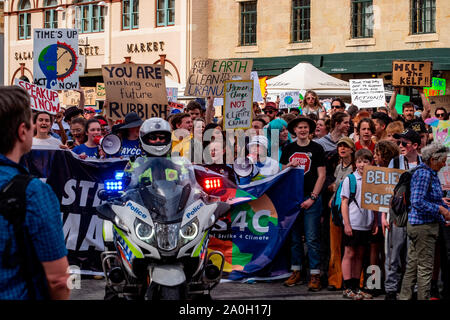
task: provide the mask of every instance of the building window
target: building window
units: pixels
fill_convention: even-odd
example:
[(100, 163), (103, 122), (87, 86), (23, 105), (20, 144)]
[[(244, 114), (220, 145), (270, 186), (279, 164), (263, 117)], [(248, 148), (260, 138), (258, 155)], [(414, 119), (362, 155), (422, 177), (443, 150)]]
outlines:
[[(81, 14), (81, 26), (80, 31), (81, 33), (102, 32), (104, 31), (104, 7), (100, 6), (96, 3), (92, 3), (80, 6)], [(85, 0), (81, 2), (90, 2), (90, 0)]]
[(311, 13), (310, 0), (294, 0), (292, 3), (292, 42), (306, 42), (310, 41)]
[[(22, 12), (24, 13), (19, 12), (18, 19), (19, 17), (18, 29), (19, 39), (31, 39), (31, 13), (27, 12)], [(22, 0), (19, 2), (18, 9), (19, 11), (23, 11), (26, 10), (31, 9), (31, 5), (29, 0)]]
[(256, 34), (257, 28), (257, 1), (250, 1), (246, 2), (241, 2), (240, 5), (240, 45), (243, 46), (256, 45), (257, 37), (256, 38), (257, 32)]
[(130, 30), (139, 28), (139, 0), (124, 0), (122, 3), (122, 20), (123, 26), (122, 24), (123, 29), (128, 29)]
[(436, 4), (436, 0), (412, 0), (411, 7), (411, 21), (412, 27), (411, 34), (436, 33), (435, 26)]
[[(44, 11), (44, 28), (58, 28), (58, 12), (54, 9), (48, 9)], [(58, 4), (57, 0), (46, 0), (45, 3), (45, 7), (56, 7)]]
[(352, 0), (352, 38), (369, 38), (373, 37), (373, 0)]
[(157, 0), (157, 26), (167, 26), (174, 25), (175, 23), (175, 0)]

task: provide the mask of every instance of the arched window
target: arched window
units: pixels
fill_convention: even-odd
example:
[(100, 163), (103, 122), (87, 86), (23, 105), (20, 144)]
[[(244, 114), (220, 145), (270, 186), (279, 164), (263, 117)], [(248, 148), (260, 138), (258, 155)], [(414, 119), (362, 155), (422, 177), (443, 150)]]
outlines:
[[(29, 12), (19, 12), (18, 19), (19, 17), (18, 28), (19, 39), (23, 40), (27, 39), (31, 39), (31, 13)], [(29, 0), (21, 0), (18, 5), (18, 9), (19, 11), (23, 11), (31, 9), (31, 5)]]
[[(44, 11), (44, 28), (58, 28), (58, 12), (55, 10), (58, 4), (57, 0), (46, 0), (44, 4), (45, 8), (50, 8), (52, 9), (48, 9)], [(55, 8), (51, 8), (52, 7), (56, 7)]]
[(122, 27), (124, 30), (127, 29), (131, 30), (134, 29), (138, 29), (139, 27), (139, 0), (123, 0), (122, 5), (122, 23), (123, 23)]
[(83, 0), (79, 1), (80, 5), (80, 22), (81, 20), (80, 32), (83, 33), (100, 32), (104, 31), (104, 14), (105, 10), (104, 6), (99, 6), (98, 2), (94, 3), (91, 3), (83, 5), (83, 3), (88, 2), (92, 2), (92, 0)]

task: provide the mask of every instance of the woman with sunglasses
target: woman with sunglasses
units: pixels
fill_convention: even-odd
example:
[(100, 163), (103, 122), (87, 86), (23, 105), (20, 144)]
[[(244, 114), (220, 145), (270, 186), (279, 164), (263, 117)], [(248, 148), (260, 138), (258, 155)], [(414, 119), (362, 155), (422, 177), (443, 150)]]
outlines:
[(440, 107), (435, 110), (435, 116), (440, 120), (449, 120), (449, 115), (444, 107)]
[(318, 95), (313, 91), (312, 90), (308, 90), (305, 95), (305, 97), (303, 101), (302, 102), (302, 113), (303, 115), (307, 115), (312, 113), (317, 114), (318, 118), (322, 118), (326, 116), (326, 111), (325, 109), (320, 103)]

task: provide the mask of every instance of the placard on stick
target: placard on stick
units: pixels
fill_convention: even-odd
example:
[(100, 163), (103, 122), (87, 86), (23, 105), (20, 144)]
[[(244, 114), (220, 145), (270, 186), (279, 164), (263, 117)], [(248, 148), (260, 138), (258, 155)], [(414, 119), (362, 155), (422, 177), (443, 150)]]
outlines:
[(389, 203), (395, 187), (399, 180), (401, 174), (406, 171), (397, 169), (372, 166), (367, 166), (364, 168), (361, 192), (362, 201), (361, 206), (365, 209), (383, 212), (388, 212), (390, 207)]
[(432, 61), (393, 61), (392, 84), (394, 86), (407, 87), (430, 87), (432, 84)]
[(373, 108), (377, 107), (384, 106), (386, 101), (385, 98), (385, 93), (383, 79), (353, 79), (348, 82), (350, 82), (350, 86), (352, 102), (355, 105), (359, 108)]
[(225, 81), (224, 106), (224, 114), (223, 118), (224, 124), (224, 129), (247, 129), (251, 127), (252, 116), (253, 84), (253, 80), (238, 80), (234, 81)]
[(208, 59), (198, 58), (194, 60), (186, 85), (184, 94), (185, 96), (204, 97), (212, 96), (216, 98), (224, 96), (224, 82), (232, 80), (250, 80), (250, 77), (253, 64), (253, 60), (246, 60), (238, 59), (226, 60)]
[(142, 120), (148, 119), (152, 117), (156, 117), (167, 118), (170, 112), (165, 84), (164, 69), (163, 65), (137, 64), (117, 64), (113, 65), (102, 65), (102, 71), (108, 103), (106, 117), (113, 120), (124, 119), (125, 115), (133, 111), (137, 113)]
[(38, 111), (44, 111), (50, 114), (55, 115), (60, 111), (59, 95), (57, 91), (51, 90), (17, 79), (15, 79), (15, 85), (19, 86), (26, 90), (30, 96), (30, 105), (31, 109)]

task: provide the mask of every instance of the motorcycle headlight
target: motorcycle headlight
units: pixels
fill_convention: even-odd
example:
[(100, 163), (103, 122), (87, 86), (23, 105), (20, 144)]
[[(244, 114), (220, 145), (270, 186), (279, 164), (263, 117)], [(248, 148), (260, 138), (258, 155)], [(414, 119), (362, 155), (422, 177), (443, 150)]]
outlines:
[(156, 235), (158, 246), (161, 250), (170, 251), (176, 249), (178, 242), (179, 224), (156, 224)]
[(186, 243), (193, 240), (198, 234), (198, 219), (196, 218), (181, 228), (179, 232), (180, 236), (184, 243)]
[(150, 243), (155, 233), (155, 230), (149, 225), (137, 219), (135, 222), (135, 231), (137, 238), (145, 242)]

